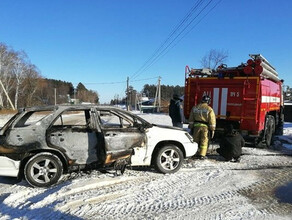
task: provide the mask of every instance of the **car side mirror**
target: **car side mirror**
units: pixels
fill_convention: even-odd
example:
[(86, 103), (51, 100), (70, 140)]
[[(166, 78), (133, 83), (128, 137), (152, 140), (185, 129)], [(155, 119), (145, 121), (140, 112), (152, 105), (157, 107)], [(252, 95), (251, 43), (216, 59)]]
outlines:
[(144, 132), (145, 130), (145, 126), (142, 124), (141, 123), (138, 127), (139, 131)]
[(143, 124), (135, 123), (132, 125), (140, 131), (143, 132), (145, 130), (145, 126)]

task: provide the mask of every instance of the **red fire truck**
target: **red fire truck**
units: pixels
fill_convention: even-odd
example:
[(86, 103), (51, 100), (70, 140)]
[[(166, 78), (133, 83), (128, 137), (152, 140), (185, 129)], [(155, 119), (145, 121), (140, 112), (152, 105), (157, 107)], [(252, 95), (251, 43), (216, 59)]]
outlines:
[(184, 114), (186, 119), (188, 119), (192, 107), (200, 102), (203, 95), (208, 95), (212, 98), (211, 105), (216, 115), (217, 124), (215, 134), (219, 135), (223, 133), (224, 126), (228, 123), (232, 123), (234, 128), (238, 130), (245, 138), (247, 142), (259, 147), (268, 147), (271, 145), (272, 137), (275, 133), (282, 133), (283, 127), (283, 92), (282, 88), (283, 80), (279, 79), (278, 74), (273, 66), (260, 54), (250, 54), (250, 58), (247, 62), (236, 67), (228, 67), (222, 63), (216, 70), (206, 69), (190, 69), (187, 65), (185, 71), (185, 84), (184, 107)]

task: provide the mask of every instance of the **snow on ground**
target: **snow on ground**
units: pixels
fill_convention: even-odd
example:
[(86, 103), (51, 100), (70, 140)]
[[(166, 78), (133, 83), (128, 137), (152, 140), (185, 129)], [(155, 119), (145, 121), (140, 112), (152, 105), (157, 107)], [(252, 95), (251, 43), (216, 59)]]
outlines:
[[(221, 219), (225, 220), (240, 219), (292, 219), (292, 204), (283, 202), (285, 196), (292, 198), (291, 189), (286, 189), (288, 183), (292, 182), (292, 160), (291, 156), (292, 148), (292, 124), (285, 123), (284, 136), (277, 137), (275, 144), (277, 151), (265, 149), (244, 148), (241, 163), (224, 162), (215, 152), (217, 145), (213, 144), (209, 150), (208, 160), (202, 161), (188, 159), (181, 170), (174, 174), (164, 175), (156, 172), (152, 169), (143, 167), (127, 169), (123, 176), (116, 176), (113, 171), (102, 172), (98, 171), (75, 173), (64, 175), (59, 184), (50, 188), (32, 188), (24, 180), (19, 182), (13, 178), (0, 177), (0, 219), (201, 219)], [(158, 124), (171, 125), (171, 119), (165, 114), (138, 114), (152, 123)], [(5, 119), (0, 118), (1, 125), (2, 127)], [(284, 189), (284, 196), (281, 193), (280, 189)]]

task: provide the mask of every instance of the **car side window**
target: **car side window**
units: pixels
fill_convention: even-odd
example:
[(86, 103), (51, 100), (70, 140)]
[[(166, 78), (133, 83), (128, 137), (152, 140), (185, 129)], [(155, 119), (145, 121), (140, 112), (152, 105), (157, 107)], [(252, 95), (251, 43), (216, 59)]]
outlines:
[(49, 115), (53, 113), (53, 111), (30, 111), (32, 112), (28, 112), (23, 116), (22, 116), (20, 120), (16, 123), (15, 127), (26, 127), (36, 123), (42, 120)]
[(53, 123), (53, 127), (61, 126), (66, 127), (85, 127), (89, 126), (90, 120), (89, 110), (70, 110), (64, 112), (58, 116), (57, 120)]
[(113, 113), (114, 112), (108, 111), (99, 111), (99, 118), (101, 126), (101, 127), (106, 128), (127, 128), (132, 126), (133, 124), (129, 119), (122, 117)]

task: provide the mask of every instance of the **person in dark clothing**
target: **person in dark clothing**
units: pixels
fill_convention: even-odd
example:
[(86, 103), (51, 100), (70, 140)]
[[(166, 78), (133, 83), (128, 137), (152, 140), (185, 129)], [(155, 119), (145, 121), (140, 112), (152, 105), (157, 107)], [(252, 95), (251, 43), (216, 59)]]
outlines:
[(172, 123), (174, 127), (178, 127), (182, 128), (183, 126), (183, 121), (182, 104), (182, 100), (179, 96), (178, 94), (174, 94), (172, 99), (170, 100), (169, 111), (169, 116), (171, 117)]
[(221, 139), (220, 144), (220, 148), (216, 149), (216, 150), (220, 155), (224, 157), (226, 161), (231, 161), (240, 162), (240, 158), (242, 151), (242, 147), (244, 147), (245, 143), (245, 142), (242, 136), (235, 130), (233, 128), (232, 124), (230, 124), (225, 127), (225, 136)]

